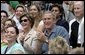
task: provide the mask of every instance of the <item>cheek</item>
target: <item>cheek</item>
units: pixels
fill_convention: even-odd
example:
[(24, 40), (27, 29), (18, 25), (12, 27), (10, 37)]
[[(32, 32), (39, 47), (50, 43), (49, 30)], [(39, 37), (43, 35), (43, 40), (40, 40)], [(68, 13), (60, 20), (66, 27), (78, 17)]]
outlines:
[(38, 14), (38, 11), (32, 11), (31, 13), (35, 15)]
[(18, 15), (22, 15), (23, 12), (19, 12)]
[(25, 28), (27, 28), (31, 26), (30, 22), (28, 21), (28, 22), (24, 24), (26, 24)]
[(85, 12), (82, 10), (80, 10), (80, 14), (83, 14)]
[(44, 23), (46, 28), (47, 27), (51, 27), (53, 24), (53, 22), (49, 20), (50, 21), (45, 21)]
[(23, 14), (23, 12), (20, 12), (20, 14)]
[(16, 34), (12, 34), (12, 38), (16, 38), (17, 35)]
[(16, 12), (16, 15), (19, 15), (19, 12)]
[(23, 13), (19, 11), (15, 13), (17, 14), (15, 15), (19, 15)]
[(79, 10), (75, 12), (75, 15), (78, 16), (82, 15), (84, 13), (80, 10)]
[(30, 26), (31, 26), (30, 22), (28, 22), (27, 25)]

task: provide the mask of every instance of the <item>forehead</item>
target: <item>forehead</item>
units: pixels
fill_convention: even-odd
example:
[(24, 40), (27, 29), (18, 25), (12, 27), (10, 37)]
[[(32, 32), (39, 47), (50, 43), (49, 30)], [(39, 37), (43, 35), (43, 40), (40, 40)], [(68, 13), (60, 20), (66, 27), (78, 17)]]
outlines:
[(15, 28), (13, 27), (9, 27), (8, 26), (7, 31), (15, 31)]
[(2, 12), (1, 11), (1, 15), (6, 15), (6, 13)]
[(53, 9), (58, 9), (56, 10), (60, 9), (56, 6), (56, 7), (51, 8)]
[(25, 10), (21, 7), (19, 7), (15, 10)]
[(4, 23), (13, 23), (9, 20)]
[(36, 9), (38, 8), (34, 5), (30, 6), (30, 9)]
[(45, 17), (52, 17), (52, 14), (50, 13), (46, 13), (42, 16)]
[(21, 20), (25, 19), (29, 19), (25, 16), (21, 18)]
[(80, 1), (76, 1), (75, 3), (74, 1), (74, 8), (76, 6), (81, 7), (84, 5), (81, 3), (84, 3)]

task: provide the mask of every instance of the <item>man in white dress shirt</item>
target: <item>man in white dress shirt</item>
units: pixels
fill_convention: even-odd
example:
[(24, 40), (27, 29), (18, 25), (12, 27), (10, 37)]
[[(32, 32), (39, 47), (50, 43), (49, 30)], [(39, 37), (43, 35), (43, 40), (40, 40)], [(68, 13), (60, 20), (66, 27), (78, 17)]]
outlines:
[(82, 43), (78, 43), (79, 41), (79, 34), (80, 36), (79, 32), (81, 32), (79, 30), (81, 22), (84, 17), (84, 1), (78, 1), (74, 2), (74, 13), (76, 17), (76, 18), (70, 21), (69, 25), (69, 29), (70, 39), (69, 38), (70, 42), (70, 45), (74, 48), (82, 45), (80, 44)]

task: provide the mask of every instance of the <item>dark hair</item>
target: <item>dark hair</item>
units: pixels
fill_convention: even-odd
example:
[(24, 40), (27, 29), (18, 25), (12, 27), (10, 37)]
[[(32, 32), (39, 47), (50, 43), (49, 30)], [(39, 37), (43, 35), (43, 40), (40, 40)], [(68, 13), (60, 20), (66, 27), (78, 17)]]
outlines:
[(19, 34), (19, 30), (16, 26), (14, 27), (16, 31), (17, 36)]
[(16, 26), (14, 27), (16, 31), (17, 36), (19, 34), (19, 30)]
[(20, 17), (20, 22), (21, 24), (21, 20), (23, 17), (27, 17), (31, 24), (31, 29), (33, 27), (34, 23), (34, 19), (30, 16), (27, 14), (25, 14)]
[(19, 34), (19, 29), (15, 26), (10, 26), (7, 28), (12, 27), (14, 27), (17, 35)]
[(55, 3), (57, 4), (53, 4), (51, 8), (51, 11), (53, 7), (58, 7), (59, 11), (61, 14), (60, 18), (61, 16), (61, 19), (64, 14), (65, 16), (64, 11), (64, 10), (62, 6), (62, 5)]
[(1, 10), (1, 13), (5, 13), (8, 18), (8, 13), (4, 10)]

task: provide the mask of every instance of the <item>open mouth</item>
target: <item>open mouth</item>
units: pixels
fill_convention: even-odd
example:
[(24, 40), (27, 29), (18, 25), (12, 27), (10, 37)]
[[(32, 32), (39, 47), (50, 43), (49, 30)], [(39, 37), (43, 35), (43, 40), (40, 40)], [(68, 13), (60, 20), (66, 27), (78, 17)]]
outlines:
[(26, 26), (27, 25), (23, 23), (22, 26)]
[(11, 36), (7, 36), (7, 38), (11, 38)]
[(45, 23), (46, 26), (49, 26), (51, 24), (49, 23)]

